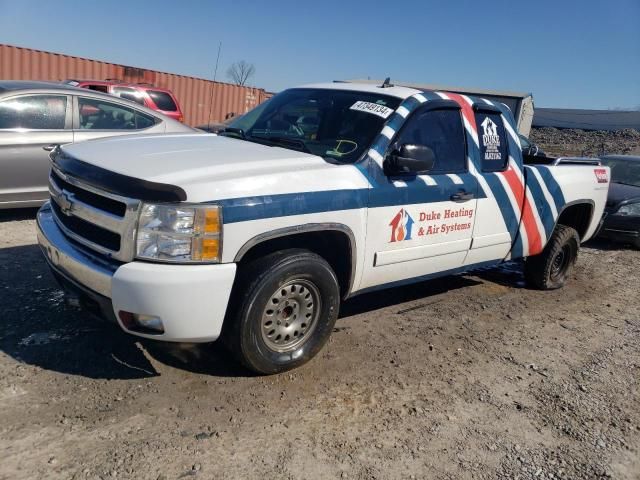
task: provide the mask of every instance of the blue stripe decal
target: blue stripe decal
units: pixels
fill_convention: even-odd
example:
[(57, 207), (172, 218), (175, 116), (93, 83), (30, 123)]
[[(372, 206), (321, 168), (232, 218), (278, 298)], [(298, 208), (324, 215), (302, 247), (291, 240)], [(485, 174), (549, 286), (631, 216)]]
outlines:
[(535, 168), (541, 175), (549, 191), (553, 198), (557, 210), (559, 214), (566, 203), (566, 201), (560, 186), (554, 177), (552, 172), (548, 167), (540, 165), (532, 165), (528, 168)]
[(410, 97), (406, 99), (401, 103), (401, 106), (405, 108), (410, 112), (411, 112), (421, 104), (421, 102), (416, 99), (412, 97)]
[(448, 270), (411, 278), (365, 288), (354, 292), (354, 295), (358, 295), (373, 292), (378, 290), (396, 287), (421, 282), (445, 276), (471, 272), (471, 271), (485, 268), (494, 267), (504, 262), (502, 259), (488, 261), (479, 263)]
[(512, 257), (516, 258), (522, 256), (523, 252), (523, 242), (519, 232), (519, 228), (520, 220), (515, 213), (505, 189), (495, 173), (489, 173), (484, 176), (495, 198), (504, 220), (508, 231), (512, 237), (513, 244), (512, 249)]
[(442, 97), (441, 97), (434, 92), (432, 91), (423, 91), (421, 94), (428, 100), (442, 100)]
[[(428, 187), (419, 177), (401, 177), (402, 181), (406, 182), (407, 187), (396, 187), (389, 178), (385, 176), (385, 182), (376, 188), (370, 189), (336, 190), (269, 195), (220, 200), (215, 202), (223, 206), (225, 224), (268, 218), (366, 208), (370, 208), (450, 201), (454, 184), (447, 176), (439, 175), (433, 177), (439, 184)], [(465, 188), (469, 191), (474, 191), (476, 178), (469, 174), (459, 175), (466, 183), (459, 188)], [(377, 167), (374, 161), (370, 162)]]
[[(381, 185), (377, 188), (370, 189), (370, 208), (401, 205), (406, 205), (426, 203), (447, 202), (451, 200), (451, 195), (456, 191), (456, 186), (461, 190), (471, 191), (476, 192), (477, 179), (470, 174), (460, 174), (459, 176), (463, 179), (464, 185), (455, 185), (452, 180), (444, 175), (433, 175), (432, 178), (436, 181), (436, 185), (426, 185), (423, 180), (418, 177), (397, 177), (394, 179), (406, 182), (406, 187), (398, 187), (392, 184), (392, 179), (386, 179), (387, 183)], [(481, 198), (485, 198), (484, 193)], [(465, 205), (461, 203), (461, 207)]]
[(380, 134), (379, 134), (374, 141), (371, 147), (371, 149), (375, 150), (380, 156), (384, 157), (384, 156), (386, 152), (389, 141), (384, 135)]
[(220, 200), (215, 202), (222, 205), (224, 214), (223, 220), (225, 224), (268, 218), (335, 211), (366, 208), (370, 189), (337, 190), (271, 195)]
[(400, 114), (396, 113), (395, 112), (387, 122), (386, 125), (387, 126), (391, 128), (396, 132), (400, 129), (405, 120)]
[(525, 167), (525, 179), (527, 187), (531, 191), (532, 195), (535, 200), (535, 206), (537, 210), (544, 227), (547, 239), (549, 239), (553, 231), (555, 222), (551, 210), (540, 185), (537, 179), (533, 173), (529, 171), (529, 167)]

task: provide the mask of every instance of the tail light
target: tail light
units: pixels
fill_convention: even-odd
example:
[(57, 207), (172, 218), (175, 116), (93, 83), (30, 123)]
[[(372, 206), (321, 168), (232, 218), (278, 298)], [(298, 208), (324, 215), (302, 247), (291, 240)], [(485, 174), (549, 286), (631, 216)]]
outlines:
[(184, 118), (183, 115), (181, 115), (178, 117), (178, 121), (181, 122), (185, 123), (184, 122)]

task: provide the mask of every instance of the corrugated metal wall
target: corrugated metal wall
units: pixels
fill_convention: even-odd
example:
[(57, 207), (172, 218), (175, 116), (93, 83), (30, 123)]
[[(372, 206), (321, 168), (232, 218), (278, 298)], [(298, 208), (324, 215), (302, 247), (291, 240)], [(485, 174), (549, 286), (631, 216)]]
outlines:
[(215, 82), (203, 79), (115, 64), (83, 58), (0, 44), (0, 79), (61, 81), (67, 79), (117, 79), (132, 83), (143, 82), (172, 90), (177, 97), (185, 116), (185, 123), (194, 126), (223, 120), (232, 113), (240, 115), (272, 96), (263, 89), (239, 86), (221, 82)]

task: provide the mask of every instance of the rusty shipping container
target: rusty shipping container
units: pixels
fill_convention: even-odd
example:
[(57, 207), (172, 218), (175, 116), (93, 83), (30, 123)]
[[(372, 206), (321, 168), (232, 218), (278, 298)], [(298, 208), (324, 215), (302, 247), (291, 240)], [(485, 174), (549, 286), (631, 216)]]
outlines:
[(69, 79), (116, 79), (133, 83), (150, 83), (156, 86), (170, 89), (176, 95), (184, 113), (186, 123), (193, 126), (222, 121), (229, 116), (242, 114), (268, 99), (272, 95), (263, 89), (236, 85), (187, 76), (116, 64), (61, 54), (0, 44), (0, 79), (58, 81)]

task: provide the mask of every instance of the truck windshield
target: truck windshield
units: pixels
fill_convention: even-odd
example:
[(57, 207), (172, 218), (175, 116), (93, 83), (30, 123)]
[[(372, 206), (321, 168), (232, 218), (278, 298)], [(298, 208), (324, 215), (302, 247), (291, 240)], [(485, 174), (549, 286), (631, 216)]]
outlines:
[(399, 105), (400, 99), (382, 94), (326, 89), (289, 89), (277, 95), (231, 123), (228, 131), (221, 132), (222, 135), (238, 137), (247, 140), (315, 154), (329, 160), (344, 162), (353, 162), (359, 159), (362, 154), (371, 144), (375, 137), (381, 130), (386, 120)]

